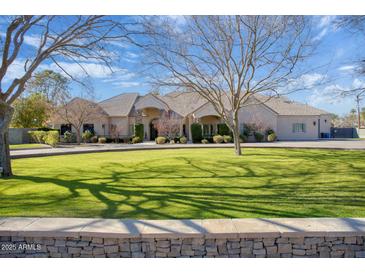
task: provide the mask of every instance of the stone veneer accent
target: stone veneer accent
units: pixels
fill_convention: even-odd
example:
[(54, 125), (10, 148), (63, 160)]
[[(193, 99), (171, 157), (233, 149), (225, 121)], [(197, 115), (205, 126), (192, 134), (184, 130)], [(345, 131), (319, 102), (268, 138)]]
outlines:
[(358, 257), (365, 258), (365, 219), (355, 218), (345, 218), (341, 219), (329, 218), (309, 218), (301, 219), (295, 218), (257, 219), (175, 220), (123, 220), (101, 219), (53, 218), (1, 218), (0, 223), (0, 257), (121, 257), (125, 258), (134, 257), (243, 257), (247, 258), (280, 257), (284, 258), (293, 257), (314, 257), (335, 258), (346, 257), (351, 258)]

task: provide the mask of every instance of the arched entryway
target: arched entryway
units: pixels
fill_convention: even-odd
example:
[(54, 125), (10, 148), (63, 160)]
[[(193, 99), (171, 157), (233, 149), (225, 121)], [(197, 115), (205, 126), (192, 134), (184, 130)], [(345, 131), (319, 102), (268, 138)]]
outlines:
[(149, 125), (150, 135), (150, 140), (153, 141), (154, 141), (157, 136), (158, 138), (158, 131), (155, 126), (155, 124), (158, 120), (158, 118), (156, 118), (151, 120)]

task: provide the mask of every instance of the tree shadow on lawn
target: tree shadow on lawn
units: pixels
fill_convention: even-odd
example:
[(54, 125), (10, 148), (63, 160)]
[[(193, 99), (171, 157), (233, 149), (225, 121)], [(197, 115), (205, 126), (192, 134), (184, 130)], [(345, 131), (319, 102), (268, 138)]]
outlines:
[[(126, 167), (119, 163), (110, 163), (103, 166), (103, 173), (88, 171), (87, 178), (81, 175), (79, 179), (70, 180), (62, 178), (30, 176), (13, 176), (11, 180), (23, 180), (39, 184), (47, 184), (51, 183), (68, 189), (70, 195), (46, 203), (38, 203), (24, 202), (28, 205), (30, 212), (32, 207), (39, 209), (63, 201), (79, 199), (81, 191), (86, 191), (106, 208), (99, 211), (92, 207), (85, 217), (75, 213), (79, 217), (130, 218), (165, 219), (198, 218), (206, 217), (215, 218), (233, 218), (246, 216), (273, 217), (313, 217), (334, 216), (333, 209), (338, 208), (344, 208), (348, 206), (361, 208), (365, 203), (365, 184), (353, 184), (352, 180), (342, 181), (339, 187), (337, 181), (318, 181), (319, 174), (326, 176), (332, 175), (336, 168), (332, 167), (324, 173), (320, 166), (314, 169), (298, 171), (298, 167), (294, 166), (281, 167), (272, 163), (260, 163), (262, 168), (268, 170), (267, 174), (260, 174), (249, 166), (244, 166), (239, 162), (231, 162), (219, 161), (221, 167), (206, 167), (200, 163), (185, 157), (176, 157), (184, 168), (182, 172), (173, 166), (155, 166), (147, 161), (141, 163), (131, 170), (124, 172), (119, 170)], [(151, 184), (148, 180), (169, 180), (163, 184)], [(355, 168), (350, 162), (349, 166), (359, 174), (364, 174), (364, 170)], [(73, 169), (71, 174), (85, 174), (85, 170)], [(17, 201), (27, 201), (27, 197), (19, 197)], [(225, 169), (230, 169), (231, 175), (224, 173)], [(121, 206), (128, 206), (129, 209), (120, 209)], [(121, 199), (109, 198), (114, 195)], [(89, 201), (91, 208), (94, 203)], [(6, 200), (1, 207), (5, 207)], [(310, 156), (304, 156), (313, 160)]]

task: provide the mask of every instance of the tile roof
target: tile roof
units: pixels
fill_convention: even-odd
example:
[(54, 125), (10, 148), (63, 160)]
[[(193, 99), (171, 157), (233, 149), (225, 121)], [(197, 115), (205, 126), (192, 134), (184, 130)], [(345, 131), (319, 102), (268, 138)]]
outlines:
[(278, 114), (281, 115), (318, 115), (329, 114), (329, 113), (325, 111), (311, 106), (307, 104), (296, 102), (285, 97), (276, 97), (270, 98), (265, 96), (259, 95), (254, 95), (254, 97), (261, 101), (263, 103), (268, 107)]
[(99, 103), (99, 104), (109, 116), (128, 116), (136, 100), (139, 95), (138, 93), (125, 93), (118, 95), (100, 102)]
[[(279, 115), (317, 115), (330, 114), (323, 110), (313, 107), (309, 105), (293, 101), (285, 97), (277, 97), (271, 98), (257, 94), (254, 97), (273, 111)], [(164, 95), (152, 95), (154, 96), (167, 104), (169, 108), (184, 117), (200, 108), (208, 101), (195, 92), (171, 92)], [(111, 98), (110, 98), (99, 103), (99, 104), (109, 116), (128, 116), (130, 113), (138, 97), (139, 98), (144, 98), (135, 93), (124, 93)]]
[(167, 104), (171, 109), (172, 110), (181, 115), (184, 117), (191, 113), (206, 103), (207, 101), (198, 94), (194, 92), (172, 92), (163, 96), (161, 95), (155, 95)]

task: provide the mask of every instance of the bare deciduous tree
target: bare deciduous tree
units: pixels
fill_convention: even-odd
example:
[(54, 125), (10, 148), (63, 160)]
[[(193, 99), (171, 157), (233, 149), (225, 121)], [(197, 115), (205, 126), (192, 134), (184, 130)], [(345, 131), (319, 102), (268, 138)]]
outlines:
[(362, 123), (361, 122), (361, 102), (365, 97), (365, 87), (358, 87), (360, 88), (346, 89), (339, 89), (339, 96), (344, 97), (352, 97), (354, 98), (356, 103), (357, 123), (357, 127), (359, 127), (360, 128)]
[(159, 119), (153, 122), (153, 126), (157, 129), (159, 136), (162, 136), (170, 138), (168, 139), (174, 138), (179, 135), (180, 131), (181, 119), (177, 118), (170, 112), (164, 111)]
[[(8, 176), (12, 175), (9, 151), (8, 129), (12, 117), (13, 111), (11, 105), (24, 91), (27, 82), (40, 65), (45, 62), (52, 62), (69, 77), (74, 78), (64, 65), (65, 60), (78, 64), (83, 69), (83, 61), (94, 61), (101, 62), (111, 67), (112, 56), (108, 50), (108, 42), (113, 41), (120, 41), (120, 39), (128, 39), (130, 32), (126, 31), (127, 24), (114, 21), (106, 16), (14, 16), (9, 18), (8, 24), (5, 27), (4, 39), (0, 40), (1, 53), (0, 74), (0, 165), (2, 168), (2, 176)], [(12, 78), (10, 67), (15, 61), (23, 58), (24, 67), (24, 71), (22, 75), (12, 80), (3, 91), (4, 81), (5, 77)], [(27, 38), (33, 38), (36, 36), (37, 41), (30, 46), (26, 42)]]
[(69, 124), (75, 129), (76, 139), (78, 144), (80, 144), (82, 137), (82, 129), (84, 124), (89, 123), (102, 122), (106, 119), (106, 115), (103, 110), (98, 104), (88, 100), (82, 98), (76, 97), (69, 102), (59, 106), (55, 111), (55, 113), (51, 119), (52, 123), (57, 124)]
[(186, 24), (181, 27), (173, 26), (162, 18), (148, 18), (145, 23), (146, 33), (150, 34), (145, 46), (148, 54), (146, 63), (153, 68), (152, 76), (156, 85), (163, 87), (174, 87), (198, 93), (213, 105), (215, 110), (229, 127), (233, 133), (235, 145), (235, 153), (241, 156), (241, 149), (239, 139), (239, 127), (238, 114), (240, 109), (252, 102), (251, 96), (260, 93), (267, 95), (266, 99), (284, 93), (283, 88), (296, 78), (294, 71), (298, 63), (308, 56), (311, 49), (312, 37), (310, 28), (306, 18), (301, 16), (194, 16), (185, 18)]

